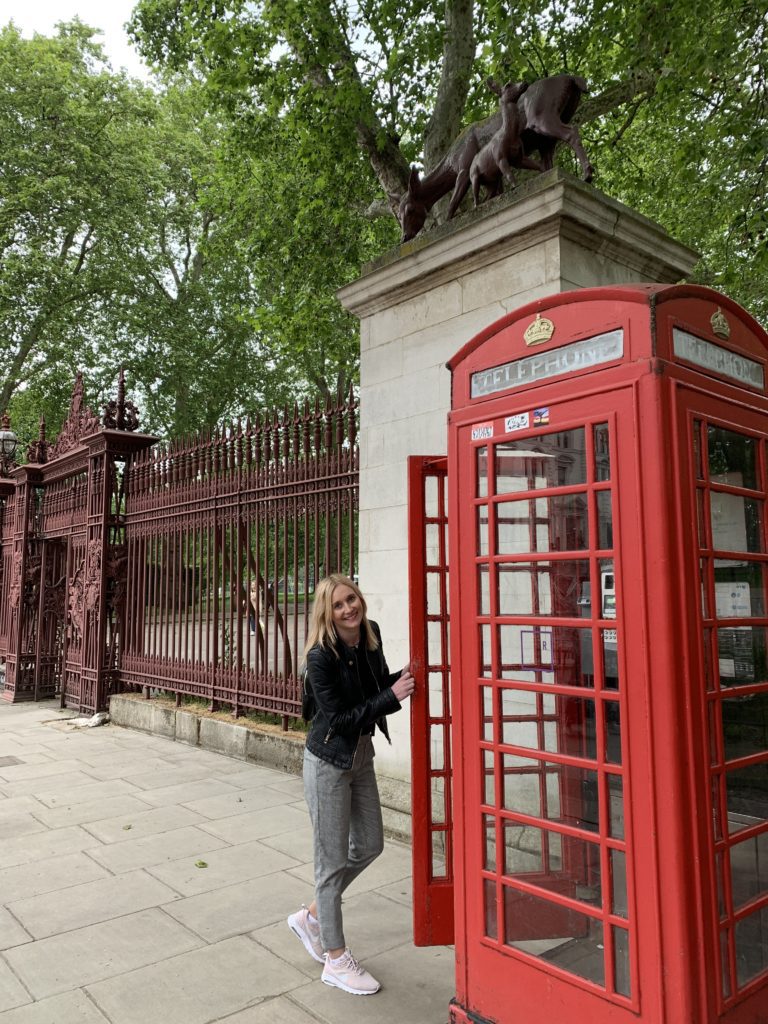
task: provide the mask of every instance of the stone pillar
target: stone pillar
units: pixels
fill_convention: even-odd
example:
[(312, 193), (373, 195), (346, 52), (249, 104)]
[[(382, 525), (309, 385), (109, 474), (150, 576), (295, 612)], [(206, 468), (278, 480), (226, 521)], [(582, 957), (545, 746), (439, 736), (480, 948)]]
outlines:
[[(360, 407), (360, 584), (369, 602), (371, 616), (381, 624), (387, 658), (393, 670), (408, 658), (407, 539), (407, 457), (412, 454), (439, 455), (446, 452), (446, 418), (450, 405), (450, 375), (444, 364), (469, 339), (503, 315), (537, 298), (577, 288), (645, 281), (673, 284), (688, 276), (698, 255), (669, 236), (656, 224), (557, 168), (528, 182), (520, 188), (390, 252), (364, 267), (360, 278), (338, 292), (341, 303), (361, 320)], [(379, 772), (396, 779), (409, 779), (407, 714), (392, 717), (393, 748), (377, 747)]]

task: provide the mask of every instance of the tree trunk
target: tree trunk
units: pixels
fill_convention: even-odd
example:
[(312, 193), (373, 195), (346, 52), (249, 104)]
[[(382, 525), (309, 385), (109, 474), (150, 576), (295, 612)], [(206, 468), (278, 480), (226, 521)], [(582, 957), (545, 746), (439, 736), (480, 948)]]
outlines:
[(445, 23), (442, 70), (433, 112), (426, 127), (424, 139), (424, 171), (429, 172), (443, 157), (460, 132), (475, 55), (474, 16), (474, 0), (445, 0)]

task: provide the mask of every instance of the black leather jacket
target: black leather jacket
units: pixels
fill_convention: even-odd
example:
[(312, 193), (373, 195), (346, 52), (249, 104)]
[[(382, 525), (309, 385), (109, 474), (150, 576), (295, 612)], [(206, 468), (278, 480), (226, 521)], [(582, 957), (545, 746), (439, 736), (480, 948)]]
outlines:
[(385, 716), (400, 709), (401, 705), (391, 688), (400, 673), (390, 673), (383, 653), (379, 626), (370, 622), (380, 646), (374, 651), (366, 650), (366, 655), (379, 691), (374, 697), (366, 698), (358, 671), (354, 652), (339, 639), (333, 649), (317, 645), (307, 654), (308, 682), (314, 696), (316, 710), (307, 737), (306, 746), (316, 756), (344, 770), (351, 768), (361, 731), (376, 724), (390, 742)]

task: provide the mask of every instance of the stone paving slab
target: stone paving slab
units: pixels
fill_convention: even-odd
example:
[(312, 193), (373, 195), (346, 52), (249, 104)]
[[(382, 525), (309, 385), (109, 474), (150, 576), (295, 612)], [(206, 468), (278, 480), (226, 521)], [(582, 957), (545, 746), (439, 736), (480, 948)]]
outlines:
[(408, 907), (412, 909), (413, 903), (412, 878), (409, 876), (406, 878), (402, 878), (388, 885), (377, 887), (376, 892), (385, 897)]
[(8, 814), (0, 817), (0, 841), (15, 839), (46, 830), (46, 825), (27, 812), (20, 812), (15, 814)]
[(47, 747), (40, 743), (25, 744), (20, 738), (6, 734), (0, 737), (0, 756), (14, 755), (18, 756), (22, 752), (27, 756), (39, 754), (51, 754)]
[(307, 983), (304, 976), (245, 936), (237, 936), (161, 963), (89, 987), (88, 991), (96, 1003), (114, 1024), (146, 1024), (150, 1020), (167, 1024), (209, 1024), (266, 996), (274, 996)]
[(238, 814), (251, 810), (278, 806), (285, 802), (285, 796), (278, 791), (261, 785), (260, 788), (243, 790), (204, 799), (185, 802), (185, 806), (210, 819), (216, 819)]
[(20, 864), (10, 868), (0, 869), (0, 896), (6, 904), (25, 897), (54, 892), (79, 883), (90, 881), (107, 876), (108, 872), (84, 852), (70, 855), (50, 858), (29, 863)]
[[(411, 875), (411, 851), (395, 843), (390, 843), (385, 846), (384, 853), (352, 883), (347, 891), (348, 896), (373, 890)], [(311, 887), (314, 880), (314, 864), (308, 861), (299, 868), (290, 869), (290, 873)]]
[(28, 992), (7, 964), (0, 960), (0, 1010), (10, 1009), (28, 1002), (32, 999)]
[(108, 1024), (107, 1020), (85, 993), (78, 990), (52, 997), (11, 1010), (0, 1014), (1, 1024)]
[(404, 907), (372, 892), (366, 892), (354, 897), (344, 898), (344, 928), (346, 941), (357, 957), (367, 963), (375, 957), (403, 945), (404, 937), (409, 938), (412, 932), (412, 917), (411, 908)]
[[(450, 995), (444, 996), (446, 989), (452, 985), (454, 960), (453, 952), (444, 947), (415, 948), (409, 945), (402, 945), (379, 956), (366, 959), (364, 965), (380, 981), (382, 988), (374, 997), (352, 997), (340, 990), (324, 985), (319, 979), (314, 983), (294, 990), (291, 994), (292, 998), (323, 1024), (360, 1024), (362, 1018), (366, 1024), (442, 1024), (447, 1020)], [(446, 987), (447, 976), (451, 979)]]
[(166, 907), (166, 912), (198, 935), (212, 943), (231, 936), (256, 930), (266, 924), (283, 920), (303, 903), (309, 903), (313, 890), (287, 873), (281, 872), (180, 900)]
[[(286, 914), (276, 920), (249, 933), (250, 937), (272, 953), (291, 965), (303, 974), (308, 982), (316, 980), (323, 967), (307, 954), (297, 937), (287, 926)], [(292, 909), (298, 909), (298, 904)]]
[(298, 801), (304, 801), (304, 787), (303, 780), (299, 778), (284, 778), (281, 781), (270, 783), (270, 787), (277, 790), (286, 796)]
[(140, 790), (158, 790), (164, 787), (174, 787), (182, 784), (211, 779), (210, 769), (203, 766), (196, 766), (191, 764), (181, 765), (174, 765), (163, 759), (155, 769), (136, 773), (135, 758), (132, 770), (127, 761), (121, 768), (121, 776)]
[(0, 783), (0, 793), (9, 796), (16, 796), (30, 794), (35, 794), (38, 799), (50, 806), (51, 797), (55, 803), (58, 794), (72, 792), (78, 787), (86, 787), (94, 782), (93, 778), (81, 771), (64, 773), (53, 777), (47, 777), (43, 780), (45, 784), (44, 790), (41, 792), (41, 782), (37, 779), (31, 779)]
[(23, 783), (19, 788), (24, 786), (31, 787), (26, 791), (35, 793), (38, 800), (50, 808), (62, 806), (70, 806), (98, 799), (107, 800), (120, 795), (136, 795), (136, 788), (123, 780), (95, 781), (89, 776), (82, 773), (75, 773), (83, 778), (71, 779), (62, 782), (64, 775), (57, 781), (62, 783), (52, 790), (50, 780), (45, 780), (46, 786), (41, 788), (40, 783), (33, 780)]
[(164, 960), (202, 945), (202, 941), (160, 910), (152, 909), (135, 914), (110, 920), (7, 950), (4, 955), (16, 975), (37, 999), (73, 989)]
[(50, 808), (40, 806), (40, 810), (34, 811), (34, 818), (48, 828), (58, 829), (68, 825), (86, 825), (91, 822), (103, 820), (107, 816), (132, 814), (136, 815), (151, 809), (146, 802), (131, 794), (107, 799), (98, 799)]
[[(259, 838), (274, 849), (281, 850), (301, 862), (303, 858), (298, 851), (297, 842), (307, 834), (309, 818), (306, 808), (298, 808), (288, 805), (279, 805), (199, 824), (200, 828), (231, 843), (246, 842)], [(273, 839), (287, 834), (288, 838), (284, 845), (275, 845)]]
[(27, 942), (32, 941), (32, 936), (27, 932), (13, 915), (5, 907), (0, 907), (0, 950), (6, 949)]
[(0, 821), (7, 815), (30, 812), (31, 813), (44, 809), (44, 805), (33, 796), (17, 796), (4, 796), (0, 797)]
[(69, 853), (80, 852), (98, 845), (94, 837), (79, 826), (69, 826), (62, 828), (47, 830), (4, 840), (0, 857), (4, 866), (8, 867)]
[(414, 950), (411, 939), (410, 850), (388, 841), (383, 855), (349, 890), (344, 903), (349, 944), (385, 986), (382, 993), (365, 1002), (320, 984), (320, 969), (285, 925), (287, 915), (312, 898), (311, 831), (300, 778), (159, 737), (109, 725), (96, 729), (71, 729), (55, 704), (0, 706), (0, 751), (23, 762), (26, 769), (0, 781), (0, 1024), (347, 1024), (365, 1017), (366, 1023), (446, 1024), (454, 971), (452, 950)]
[[(18, 753), (12, 755), (4, 754), (0, 754), (0, 764), (4, 764), (6, 768), (15, 762), (24, 765), (38, 765), (52, 762), (56, 754), (52, 751), (34, 754), (20, 748)], [(23, 758), (18, 756), (19, 751), (23, 752)], [(13, 762), (7, 761), (8, 757), (13, 758)]]
[(258, 841), (222, 848), (206, 854), (204, 860), (193, 858), (177, 859), (167, 864), (147, 869), (156, 877), (184, 896), (190, 896), (230, 886), (234, 883), (272, 874), (299, 865), (298, 861), (286, 855), (270, 849)]
[(10, 903), (8, 909), (27, 931), (36, 939), (84, 927), (175, 901), (179, 897), (175, 891), (144, 871), (137, 871), (118, 876), (110, 876), (58, 891), (54, 900), (48, 894), (30, 897)]
[[(404, 939), (410, 937), (412, 927), (411, 910), (373, 893), (366, 893), (354, 898), (344, 900), (344, 928), (346, 941), (356, 956), (367, 964), (374, 957), (403, 945)], [(293, 964), (311, 979), (316, 979), (322, 969), (306, 952), (298, 939), (288, 927), (285, 918), (253, 931), (251, 936), (276, 955)]]
[(221, 1024), (317, 1024), (317, 1018), (310, 1015), (294, 1002), (290, 994), (272, 999), (266, 1000), (252, 1007), (222, 1019)]
[[(121, 751), (118, 757), (105, 753), (82, 761), (84, 771), (98, 781), (107, 781), (124, 778), (138, 788), (154, 788), (152, 780), (156, 780), (163, 772), (167, 772), (169, 779), (178, 779), (178, 773), (162, 758), (150, 759), (142, 765), (138, 773), (135, 757), (125, 756)], [(207, 773), (202, 769), (194, 775), (198, 778), (204, 777)], [(147, 785), (141, 786), (139, 780), (144, 780)]]
[(91, 851), (94, 859), (110, 871), (116, 874), (127, 872), (137, 868), (147, 867), (189, 856), (198, 858), (227, 844), (192, 825), (163, 833), (107, 846), (101, 846)]
[(154, 806), (168, 806), (176, 804), (184, 804), (224, 794), (240, 793), (235, 788), (222, 781), (202, 778), (196, 781), (182, 781), (176, 784), (166, 785), (154, 790), (141, 790), (142, 799)]
[(180, 765), (189, 765), (200, 766), (208, 769), (210, 775), (219, 774), (237, 774), (243, 771), (243, 764), (240, 760), (223, 757), (219, 753), (214, 753), (198, 747), (193, 748), (179, 743), (168, 743), (168, 753), (163, 755), (167, 761)]
[[(138, 802), (140, 809), (90, 822), (85, 827), (90, 834), (105, 844), (124, 842), (158, 834), (198, 823), (205, 820), (187, 808), (174, 806), (148, 809), (146, 804)], [(104, 809), (111, 814), (113, 809), (107, 804)]]
[(313, 847), (312, 834), (306, 821), (301, 828), (288, 832), (264, 838), (263, 842), (270, 847), (290, 854), (303, 864), (313, 864)]
[(240, 770), (222, 775), (221, 780), (240, 789), (251, 789), (266, 786), (277, 788), (287, 780), (293, 781), (284, 774), (272, 769), (259, 766), (241, 767)]
[(85, 767), (81, 761), (73, 760), (56, 760), (53, 755), (49, 755), (47, 759), (34, 764), (24, 763), (0, 768), (0, 780), (4, 783), (15, 783), (27, 779), (41, 779), (47, 776), (56, 776), (69, 772), (79, 772)]

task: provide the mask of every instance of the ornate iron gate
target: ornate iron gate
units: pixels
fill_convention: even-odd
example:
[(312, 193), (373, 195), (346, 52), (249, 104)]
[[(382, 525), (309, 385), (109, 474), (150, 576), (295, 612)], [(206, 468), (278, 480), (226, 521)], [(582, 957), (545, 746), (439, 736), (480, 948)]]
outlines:
[(67, 419), (55, 444), (47, 443), (43, 423), (38, 441), (30, 447), (27, 464), (0, 473), (0, 666), (5, 668), (3, 699), (16, 702), (61, 696), (62, 704), (88, 713), (105, 708), (109, 695), (128, 687), (159, 689), (228, 705), (237, 713), (248, 708), (278, 712), (286, 720), (301, 715), (297, 677), (315, 581), (330, 571), (355, 572), (358, 466), (356, 435), (357, 403), (351, 394), (332, 403), (269, 415), (252, 424), (236, 424), (177, 443), (156, 446), (156, 438), (136, 432), (138, 414), (125, 398), (122, 374), (116, 400), (108, 404), (100, 421), (84, 404), (82, 379), (78, 375)]

